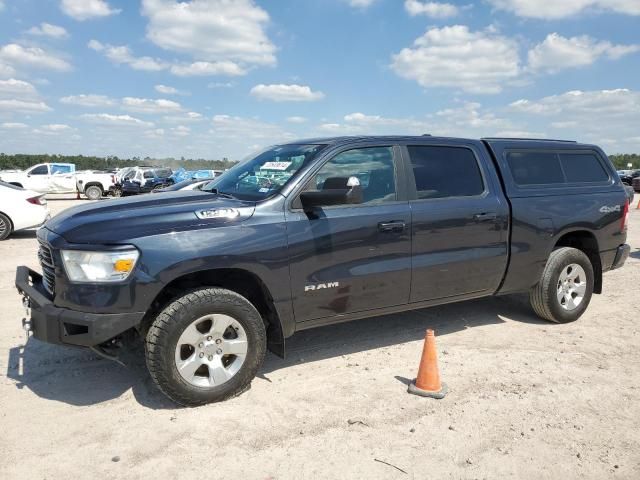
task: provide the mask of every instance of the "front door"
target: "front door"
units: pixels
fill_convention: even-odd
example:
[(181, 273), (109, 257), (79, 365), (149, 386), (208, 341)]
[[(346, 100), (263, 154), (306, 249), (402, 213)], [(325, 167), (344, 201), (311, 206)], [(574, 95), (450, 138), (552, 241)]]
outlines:
[(297, 322), (312, 320), (408, 303), (410, 284), (410, 214), (408, 202), (402, 199), (406, 193), (398, 180), (398, 150), (392, 146), (373, 146), (345, 150), (336, 154), (306, 183), (304, 190), (321, 190), (329, 184), (346, 183), (350, 177), (357, 177), (363, 190), (363, 204), (321, 207), (312, 215), (304, 213), (297, 198), (286, 213), (293, 303)]
[(508, 257), (508, 226), (509, 210), (496, 179), (482, 161), (480, 150), (467, 146), (407, 145), (407, 151), (414, 180), (410, 180), (410, 186), (416, 185), (415, 191), (411, 193), (412, 229), (412, 248), (413, 252), (411, 302), (435, 300), (457, 296), (479, 296), (494, 292), (502, 280)]
[(24, 187), (27, 189), (35, 191), (41, 193), (45, 193), (49, 191), (50, 183), (50, 177), (48, 165), (38, 165), (27, 171), (27, 178)]

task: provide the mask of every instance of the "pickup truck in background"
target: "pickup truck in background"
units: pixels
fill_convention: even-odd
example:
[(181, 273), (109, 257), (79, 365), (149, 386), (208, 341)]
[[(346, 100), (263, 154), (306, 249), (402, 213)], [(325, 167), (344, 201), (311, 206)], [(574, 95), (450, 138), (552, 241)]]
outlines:
[(0, 180), (10, 184), (41, 193), (81, 193), (91, 200), (97, 200), (109, 193), (109, 189), (115, 182), (113, 174), (96, 171), (88, 171), (76, 172), (75, 164), (61, 163), (43, 163), (31, 167), (23, 171), (14, 170), (10, 171), (0, 171)]
[(623, 266), (630, 252), (626, 239), (629, 205), (622, 183), (604, 152), (598, 146), (566, 141), (488, 138), (480, 140), (419, 136), (312, 138), (273, 146), (231, 168), (200, 191), (180, 191), (70, 208), (47, 222), (38, 232), (42, 273), (18, 266), (15, 283), (29, 312), (24, 327), (43, 342), (89, 347), (104, 355), (117, 357), (119, 345), (137, 332), (144, 343), (148, 369), (157, 386), (176, 403), (193, 406), (228, 398), (244, 391), (260, 368), (267, 348), (283, 357), (286, 339), (301, 329), (495, 295), (528, 292), (533, 311), (542, 319), (562, 323), (578, 320), (594, 295), (603, 292), (603, 273)]

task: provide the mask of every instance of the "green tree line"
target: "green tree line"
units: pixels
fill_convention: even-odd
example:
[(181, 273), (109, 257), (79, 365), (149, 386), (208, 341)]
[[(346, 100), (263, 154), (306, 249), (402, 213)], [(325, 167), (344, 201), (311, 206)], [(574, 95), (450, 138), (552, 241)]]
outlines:
[[(640, 154), (617, 154), (615, 155), (610, 155), (609, 157), (614, 165), (616, 169), (640, 169)], [(632, 167), (628, 167), (628, 163), (632, 163)]]
[[(41, 155), (20, 154), (8, 155), (0, 152), (0, 170), (13, 169), (25, 169), (38, 163), (74, 163), (78, 170), (109, 170), (131, 166), (151, 165), (158, 166), (166, 166), (175, 169), (182, 167), (188, 170), (209, 169), (226, 169), (237, 163), (226, 158), (219, 160), (172, 158), (157, 159), (147, 157), (143, 158), (137, 157), (122, 159), (116, 156), (104, 157), (99, 157), (78, 155), (74, 156), (41, 154)], [(640, 154), (618, 154), (609, 156), (616, 169), (627, 169), (630, 162), (633, 169), (640, 169)]]
[(222, 170), (230, 168), (235, 162), (225, 158), (220, 160), (173, 158), (166, 158), (160, 159), (145, 157), (120, 158), (116, 156), (101, 157), (77, 155), (73, 156), (41, 154), (36, 155), (26, 154), (18, 154), (8, 155), (0, 152), (0, 170), (15, 169), (23, 170), (31, 166), (42, 163), (74, 163), (77, 170), (110, 170), (132, 166), (163, 166), (175, 169), (182, 167), (188, 170), (211, 169)]

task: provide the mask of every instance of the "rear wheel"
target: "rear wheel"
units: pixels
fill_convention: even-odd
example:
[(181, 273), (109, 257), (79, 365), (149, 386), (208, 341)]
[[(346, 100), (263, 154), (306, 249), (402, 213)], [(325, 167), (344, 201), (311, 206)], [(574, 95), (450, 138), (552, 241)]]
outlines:
[(249, 301), (235, 292), (217, 288), (204, 288), (189, 293), (176, 300), (163, 310), (150, 327), (146, 337), (146, 360), (151, 376), (162, 392), (179, 405), (196, 406), (224, 400), (239, 394), (247, 389), (262, 363), (266, 350), (266, 332), (261, 316)]
[(13, 227), (10, 219), (5, 215), (1, 213), (0, 214), (0, 241), (5, 239), (11, 234)]
[(584, 312), (588, 306), (593, 293), (594, 283), (594, 276), (592, 264), (584, 252), (574, 248), (562, 247), (553, 251), (550, 255), (540, 280), (530, 293), (530, 302), (537, 315), (544, 319), (559, 323), (567, 323), (577, 320)]
[(98, 200), (102, 197), (103, 193), (102, 188), (98, 186), (94, 185), (90, 185), (92, 186), (87, 187), (85, 191), (85, 194), (89, 200)]

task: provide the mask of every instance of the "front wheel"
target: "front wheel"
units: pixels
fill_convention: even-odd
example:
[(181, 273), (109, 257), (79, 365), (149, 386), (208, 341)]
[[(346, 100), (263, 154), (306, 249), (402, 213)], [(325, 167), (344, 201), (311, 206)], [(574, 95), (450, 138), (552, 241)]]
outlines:
[(249, 300), (234, 292), (218, 288), (204, 288), (190, 292), (174, 301), (162, 311), (152, 324), (146, 336), (145, 346), (147, 365), (152, 378), (162, 392), (175, 402), (185, 406), (195, 406), (221, 401), (240, 394), (247, 389), (262, 363), (266, 352), (266, 332), (261, 316)]
[(550, 255), (539, 282), (530, 292), (530, 302), (536, 314), (543, 319), (558, 323), (567, 323), (577, 320), (584, 312), (588, 306), (592, 296), (594, 287), (594, 279), (593, 266), (585, 253), (578, 249), (567, 247), (562, 247), (553, 251)]

